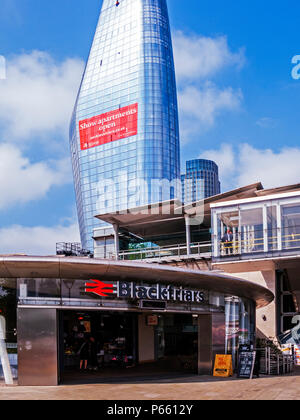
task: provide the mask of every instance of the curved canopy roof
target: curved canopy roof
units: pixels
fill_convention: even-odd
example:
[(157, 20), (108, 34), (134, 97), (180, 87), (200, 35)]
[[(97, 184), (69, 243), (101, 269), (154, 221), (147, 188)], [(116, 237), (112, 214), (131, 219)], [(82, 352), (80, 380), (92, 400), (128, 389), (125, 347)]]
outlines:
[(273, 301), (274, 297), (271, 291), (261, 286), (251, 282), (218, 272), (214, 272), (193, 270), (161, 265), (130, 262), (71, 257), (40, 257), (18, 256), (0, 257), (0, 278), (53, 278), (76, 279), (89, 280), (87, 279), (98, 278), (102, 280), (124, 280), (140, 282), (170, 284), (186, 286), (197, 289), (204, 289), (209, 291), (222, 293), (251, 299), (255, 301), (258, 307), (262, 307), (267, 305)]

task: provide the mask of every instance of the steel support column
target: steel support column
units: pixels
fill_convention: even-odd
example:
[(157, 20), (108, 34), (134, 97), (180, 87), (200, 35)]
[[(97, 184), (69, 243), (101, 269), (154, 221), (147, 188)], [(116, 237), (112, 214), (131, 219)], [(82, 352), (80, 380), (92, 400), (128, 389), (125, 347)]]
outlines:
[(191, 256), (191, 235), (190, 220), (190, 216), (186, 215), (185, 214), (185, 219), (186, 233), (186, 237), (187, 251), (187, 255), (188, 257)]
[(119, 260), (120, 249), (119, 234), (119, 226), (116, 224), (114, 224), (113, 227), (114, 231), (114, 235), (115, 251), (115, 256), (116, 260)]

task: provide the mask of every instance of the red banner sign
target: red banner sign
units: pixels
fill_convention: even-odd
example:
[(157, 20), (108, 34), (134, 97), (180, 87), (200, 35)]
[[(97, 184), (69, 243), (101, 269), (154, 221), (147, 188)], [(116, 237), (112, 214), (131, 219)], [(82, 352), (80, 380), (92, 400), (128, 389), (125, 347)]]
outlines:
[(138, 129), (138, 103), (97, 116), (81, 121), (79, 123), (81, 150), (85, 150), (125, 138), (137, 135)]

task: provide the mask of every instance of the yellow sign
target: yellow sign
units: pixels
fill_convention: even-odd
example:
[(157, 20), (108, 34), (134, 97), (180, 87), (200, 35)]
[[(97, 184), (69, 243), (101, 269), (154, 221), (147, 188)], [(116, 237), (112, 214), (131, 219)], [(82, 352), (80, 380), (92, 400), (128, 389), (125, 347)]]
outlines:
[(231, 355), (216, 355), (214, 371), (214, 376), (217, 377), (228, 377), (233, 376), (232, 357)]
[(83, 324), (85, 329), (85, 333), (91, 333), (91, 322), (89, 321), (84, 321)]

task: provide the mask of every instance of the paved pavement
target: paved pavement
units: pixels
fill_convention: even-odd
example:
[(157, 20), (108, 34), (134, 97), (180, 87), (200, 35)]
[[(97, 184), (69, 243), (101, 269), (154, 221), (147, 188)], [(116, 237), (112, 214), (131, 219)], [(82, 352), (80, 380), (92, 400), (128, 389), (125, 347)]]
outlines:
[(293, 375), (278, 377), (264, 377), (252, 380), (228, 379), (217, 379), (209, 377), (178, 377), (159, 379), (151, 378), (135, 381), (130, 381), (118, 384), (114, 383), (79, 385), (67, 385), (56, 387), (21, 387), (17, 386), (7, 387), (0, 384), (0, 400), (119, 400), (192, 400), (300, 400), (300, 371), (296, 371)]

